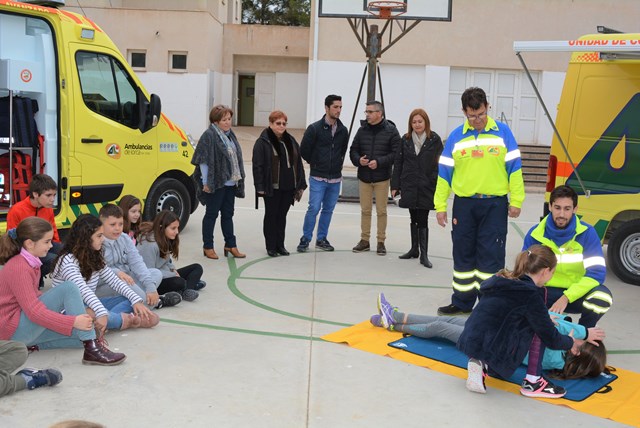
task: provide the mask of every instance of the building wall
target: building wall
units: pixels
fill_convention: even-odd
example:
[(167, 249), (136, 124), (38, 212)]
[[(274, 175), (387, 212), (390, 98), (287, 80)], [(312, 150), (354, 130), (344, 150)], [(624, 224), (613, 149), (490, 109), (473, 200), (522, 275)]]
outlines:
[[(208, 113), (211, 106), (229, 99), (222, 86), (224, 24), (229, 20), (230, 10), (240, 0), (183, 0), (178, 2), (167, 0), (82, 0), (68, 0), (64, 9), (85, 15), (104, 29), (127, 59), (131, 50), (146, 51), (146, 68), (136, 69), (136, 73), (149, 92), (158, 94), (162, 102), (162, 111), (192, 135), (197, 136), (208, 126)], [(171, 51), (187, 52), (187, 72), (171, 72), (169, 65)]]
[[(256, 102), (256, 112), (254, 116), (254, 126), (268, 126), (267, 110), (279, 109), (288, 115), (289, 128), (306, 128), (309, 28), (295, 27), (255, 25), (224, 25), (224, 50), (223, 69), (227, 80), (232, 80), (232, 89), (227, 103), (237, 109), (238, 96), (237, 98), (238, 74), (251, 74), (263, 77), (255, 82), (271, 81), (272, 91), (266, 103)], [(262, 109), (263, 104), (269, 106)]]
[[(528, 91), (529, 86), (519, 61), (513, 50), (513, 42), (519, 40), (565, 40), (574, 39), (584, 34), (595, 33), (598, 24), (624, 31), (637, 31), (637, 18), (640, 14), (640, 1), (634, 0), (514, 0), (510, 1), (496, 0), (453, 0), (452, 22), (423, 21), (381, 56), (380, 66), (387, 116), (399, 125), (401, 132), (406, 132), (407, 116), (413, 107), (423, 107), (429, 112), (433, 129), (445, 138), (453, 125), (451, 115), (461, 109), (459, 97), (452, 97), (449, 90), (451, 69), (466, 69), (471, 73), (485, 69), (489, 75), (503, 72), (514, 73), (518, 89)], [(317, 18), (317, 0), (312, 0), (311, 36), (309, 47), (309, 72), (310, 80), (308, 96), (307, 121), (315, 120), (324, 112), (322, 102), (327, 93), (343, 94), (343, 106), (342, 120), (348, 126), (355, 114), (355, 123), (364, 118), (365, 85), (362, 98), (356, 106), (356, 100), (366, 61), (366, 56), (346, 18)], [(528, 53), (523, 55), (529, 68), (539, 75), (539, 88), (554, 120), (570, 53)], [(538, 104), (534, 137), (532, 143), (550, 145), (552, 129)], [(368, 24), (377, 24), (381, 31), (386, 21), (368, 20)], [(383, 49), (388, 43), (388, 33), (383, 39)], [(393, 35), (400, 34), (396, 23)], [(521, 106), (514, 105), (515, 115)], [(381, 97), (378, 89), (376, 97)]]

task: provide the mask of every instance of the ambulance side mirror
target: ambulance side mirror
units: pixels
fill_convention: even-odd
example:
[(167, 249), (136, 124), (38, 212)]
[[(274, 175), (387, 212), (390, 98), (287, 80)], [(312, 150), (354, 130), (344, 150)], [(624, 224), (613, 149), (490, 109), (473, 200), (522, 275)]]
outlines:
[(139, 90), (139, 101), (138, 106), (140, 114), (139, 130), (144, 133), (156, 126), (159, 122), (161, 114), (161, 101), (158, 95), (152, 93), (149, 101), (146, 101), (146, 97)]

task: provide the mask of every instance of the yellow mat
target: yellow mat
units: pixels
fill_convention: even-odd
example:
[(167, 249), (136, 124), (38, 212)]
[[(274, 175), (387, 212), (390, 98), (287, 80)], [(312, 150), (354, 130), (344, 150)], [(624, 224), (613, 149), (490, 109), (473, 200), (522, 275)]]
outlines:
[[(537, 399), (556, 405), (563, 405), (584, 413), (635, 426), (640, 427), (640, 373), (630, 371), (622, 369), (616, 369), (615, 374), (619, 377), (610, 384), (612, 390), (605, 394), (595, 394), (580, 402), (576, 402), (562, 399)], [(461, 378), (466, 379), (467, 375), (466, 370), (387, 346), (388, 343), (403, 338), (401, 333), (387, 331), (371, 325), (369, 320), (321, 337), (324, 340), (336, 343), (345, 343), (351, 347), (376, 354), (385, 356)], [(519, 386), (511, 383), (493, 378), (487, 378), (487, 386), (519, 394)]]

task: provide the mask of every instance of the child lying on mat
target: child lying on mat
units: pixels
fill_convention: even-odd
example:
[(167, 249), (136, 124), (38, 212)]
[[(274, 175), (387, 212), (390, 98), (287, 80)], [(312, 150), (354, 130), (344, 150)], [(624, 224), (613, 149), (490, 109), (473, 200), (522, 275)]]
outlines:
[[(550, 317), (540, 314), (536, 303), (534, 314), (541, 320), (530, 319), (528, 299), (538, 303), (544, 303), (541, 298), (530, 298), (536, 284), (542, 284), (549, 272), (543, 273), (549, 266), (538, 269), (547, 260), (555, 260), (555, 256), (547, 254), (546, 247), (536, 246), (518, 256), (515, 273), (503, 272), (484, 283), (481, 288), (481, 294), (487, 296), (486, 302), (477, 306), (469, 320), (458, 317), (443, 317), (425, 316), (401, 313), (387, 301), (381, 292), (378, 301), (379, 314), (371, 317), (371, 324), (423, 338), (444, 338), (457, 344), (465, 329), (473, 327), (472, 340), (488, 337), (491, 349), (486, 350), (481, 346), (471, 346), (473, 350), (479, 349), (486, 362), (470, 359), (467, 388), (475, 392), (487, 392), (484, 383), (488, 363), (501, 376), (508, 378), (522, 361), (527, 362), (525, 355), (528, 346), (533, 357), (528, 360), (527, 378), (523, 380), (521, 391), (523, 395), (534, 397), (559, 398), (565, 395), (565, 389), (554, 385), (541, 376), (543, 370), (555, 369), (553, 376), (564, 379), (574, 379), (584, 377), (595, 377), (605, 370), (606, 360), (606, 351), (600, 340), (604, 338), (604, 331), (596, 327), (587, 330), (582, 326), (565, 321), (555, 314)], [(542, 329), (541, 337), (553, 342), (573, 340), (572, 353), (566, 353), (561, 350), (546, 349), (537, 337), (532, 340), (533, 334)], [(514, 301), (504, 299), (519, 290), (524, 296), (524, 306), (502, 306), (507, 303), (513, 305)], [(513, 355), (519, 355), (518, 360), (507, 361), (506, 352), (500, 352), (506, 342), (515, 348)], [(513, 276), (528, 266), (529, 275)], [(555, 335), (549, 333), (548, 328), (553, 327), (552, 318), (556, 324)], [(563, 349), (568, 350), (569, 346), (561, 343)], [(573, 335), (585, 339), (572, 339)], [(460, 343), (458, 347), (469, 346)], [(514, 289), (506, 288), (515, 285)]]

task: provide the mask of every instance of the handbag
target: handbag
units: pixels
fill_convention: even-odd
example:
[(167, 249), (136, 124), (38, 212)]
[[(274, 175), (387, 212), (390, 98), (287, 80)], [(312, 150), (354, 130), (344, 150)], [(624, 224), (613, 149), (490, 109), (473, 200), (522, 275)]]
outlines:
[(238, 198), (244, 198), (245, 196), (245, 184), (244, 179), (242, 179), (238, 181), (236, 187), (236, 191), (235, 196)]

